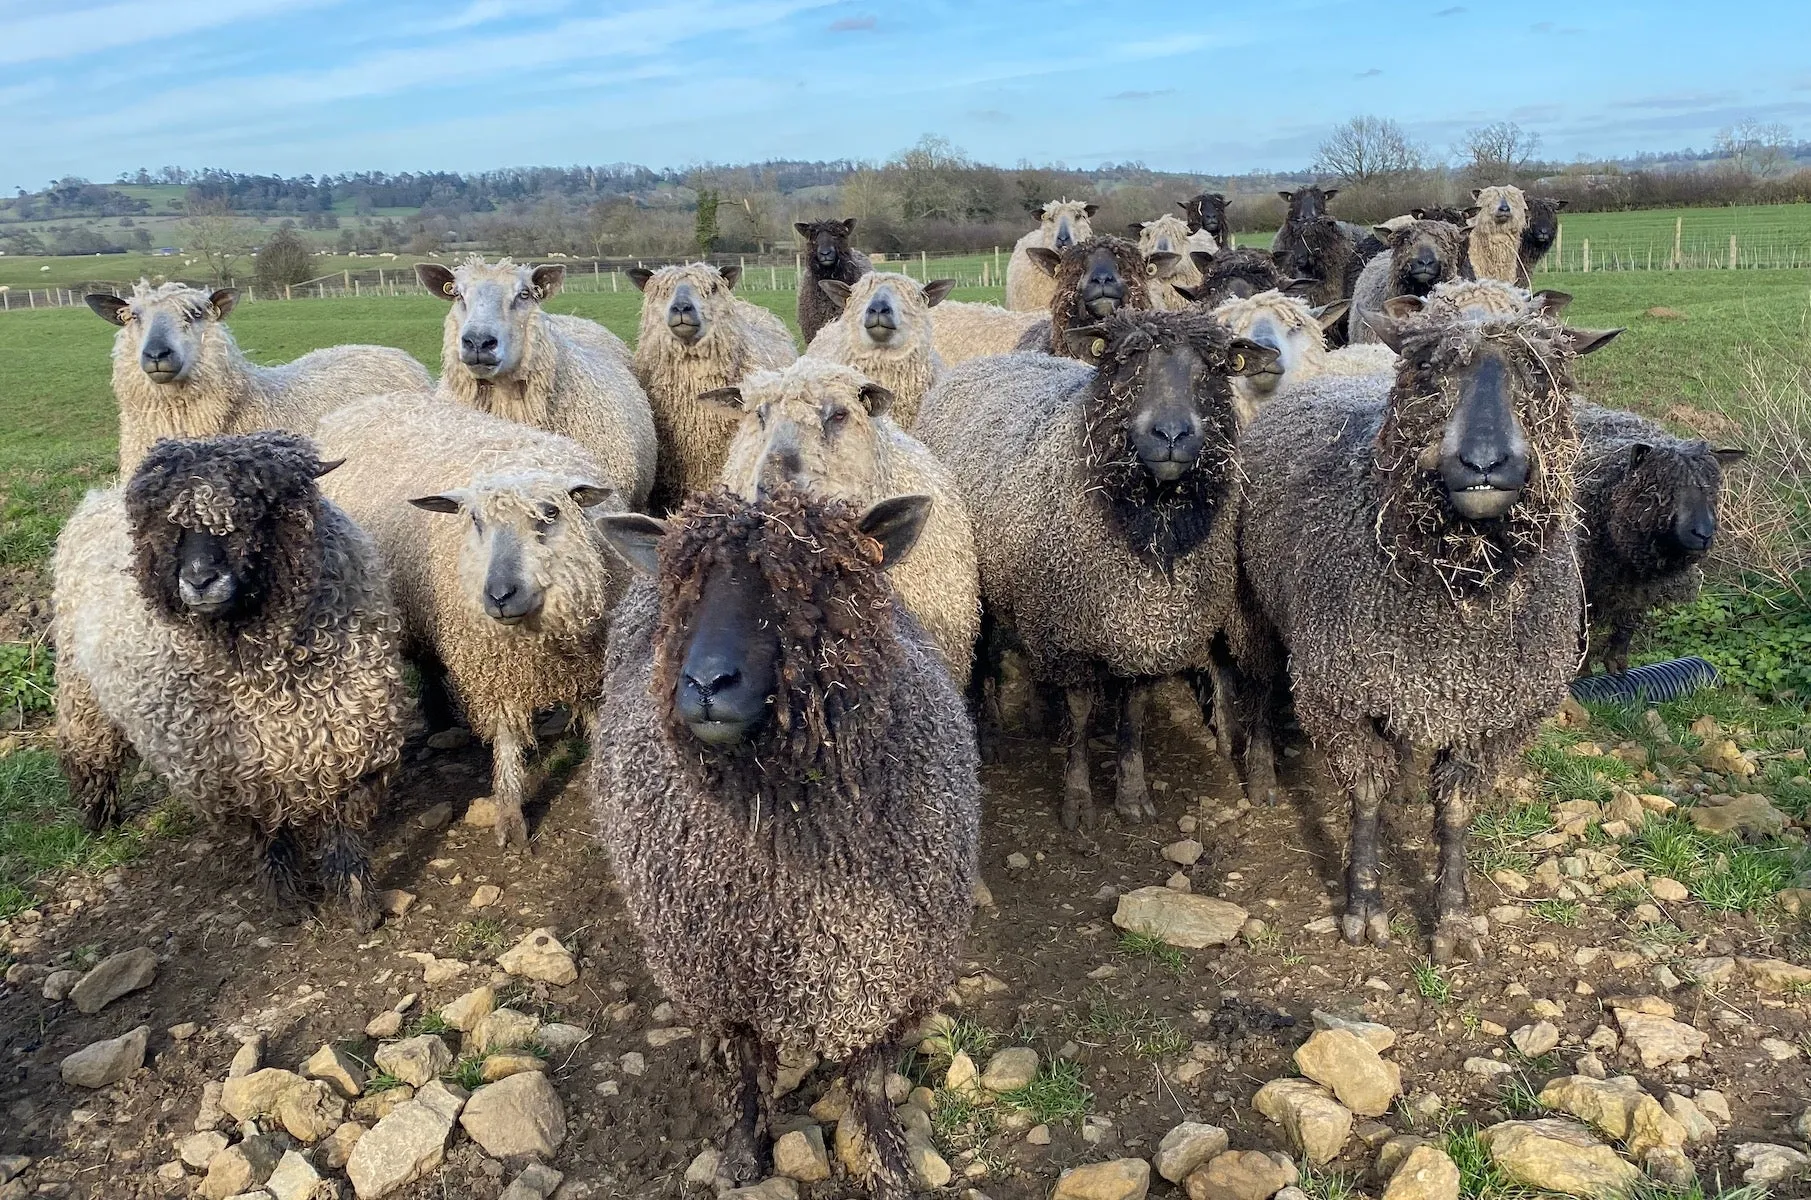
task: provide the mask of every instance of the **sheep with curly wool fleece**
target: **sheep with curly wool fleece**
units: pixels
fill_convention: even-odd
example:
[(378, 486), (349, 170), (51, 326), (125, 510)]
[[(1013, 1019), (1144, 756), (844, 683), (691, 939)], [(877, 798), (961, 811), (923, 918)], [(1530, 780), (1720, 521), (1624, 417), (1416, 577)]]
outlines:
[(1229, 202), (1223, 194), (1202, 192), (1185, 201), (1176, 202), (1184, 212), (1186, 225), (1190, 233), (1190, 247), (1211, 253), (1215, 252), (1223, 245), (1231, 246), (1231, 231), (1228, 216)]
[(628, 275), (644, 296), (633, 366), (650, 400), (658, 442), (658, 458), (652, 502), (657, 508), (673, 507), (687, 492), (714, 487), (736, 422), (718, 406), (698, 399), (703, 393), (734, 385), (753, 371), (781, 369), (799, 356), (785, 323), (766, 309), (738, 298), (732, 293), (741, 273), (734, 265), (720, 270), (703, 262), (649, 269), (635, 268)]
[[(1364, 231), (1364, 242), (1360, 242), (1346, 224), (1329, 217), (1321, 217), (1304, 223), (1286, 226), (1277, 236), (1276, 255), (1280, 269), (1293, 280), (1303, 281), (1297, 289), (1315, 308), (1353, 297), (1359, 276), (1370, 257), (1382, 251), (1382, 243), (1369, 231)], [(1336, 345), (1345, 343), (1345, 329), (1335, 328), (1330, 339)]]
[(1221, 250), (1211, 254), (1191, 250), (1190, 259), (1202, 275), (1201, 283), (1190, 292), (1195, 306), (1206, 311), (1229, 299), (1244, 298), (1269, 290), (1298, 291), (1297, 283), (1281, 269), (1276, 255), (1269, 251), (1248, 247)]
[(1296, 713), (1353, 807), (1344, 932), (1350, 941), (1388, 942), (1375, 840), (1380, 804), (1419, 752), (1431, 754), (1439, 840), (1434, 957), (1446, 962), (1459, 947), (1478, 952), (1467, 908), (1464, 836), (1475, 804), (1564, 698), (1576, 665), (1583, 605), (1577, 557), (1573, 469), (1579, 449), (1571, 402), (1571, 359), (1604, 343), (1609, 335), (1569, 330), (1538, 308), (1501, 319), (1471, 319), (1408, 298), (1386, 307), (1385, 341), (1401, 355), (1395, 380), (1321, 379), (1269, 404), (1239, 439), (1237, 451), (1245, 482), (1237, 500), (1237, 574), (1220, 585), (1237, 598), (1228, 634), (1242, 685), (1236, 706), (1247, 727), (1246, 777), (1255, 798), (1275, 795), (1271, 694), (1286, 668)]
[(1715, 537), (1723, 470), (1746, 457), (1742, 449), (1716, 449), (1703, 440), (1677, 438), (1656, 423), (1632, 413), (1577, 401), (1574, 410), (1584, 445), (1575, 476), (1584, 529), (1580, 544), (1587, 606), (1592, 623), (1605, 631), (1593, 644), (1591, 655), (1613, 673), (1627, 670), (1629, 644), (1653, 606), (1694, 600), (1701, 584), (1700, 564), (1710, 551)]
[(1122, 705), (1117, 810), (1129, 820), (1153, 814), (1143, 775), (1142, 721), (1152, 678), (1208, 666), (1216, 628), (1207, 604), (1213, 572), (1208, 538), (1237, 479), (1232, 447), (1239, 423), (1228, 376), (1268, 368), (1276, 352), (1236, 337), (1207, 313), (1123, 310), (1103, 320), (1092, 342), (1098, 368), (1054, 355), (1021, 354), (971, 362), (949, 370), (928, 396), (915, 432), (953, 473), (973, 516), (983, 599), (991, 618), (1023, 645), (1032, 678), (1066, 688), (1071, 725), (1062, 819), (1070, 829), (1093, 818), (1087, 744), (1088, 724), (1100, 683), (1114, 681)]
[(1197, 247), (1193, 244), (1187, 224), (1176, 216), (1164, 215), (1154, 220), (1132, 226), (1140, 253), (1149, 265), (1151, 306), (1155, 310), (1179, 310), (1189, 306), (1193, 289), (1200, 287), (1202, 277), (1201, 269), (1194, 261), (1191, 251), (1210, 252), (1214, 247), (1210, 244)]
[(1479, 212), (1472, 218), (1467, 246), (1467, 257), (1476, 278), (1518, 283), (1526, 279), (1527, 273), (1521, 262), (1522, 236), (1528, 222), (1528, 208), (1525, 194), (1515, 186), (1494, 186), (1472, 191)]
[(802, 240), (804, 269), (800, 270), (797, 286), (797, 319), (804, 342), (809, 346), (824, 325), (835, 319), (841, 308), (821, 287), (822, 282), (831, 281), (850, 287), (873, 268), (867, 256), (850, 247), (849, 238), (856, 224), (856, 218), (795, 223), (794, 228)]
[(975, 542), (970, 516), (952, 475), (921, 442), (903, 432), (893, 417), (900, 404), (887, 387), (849, 367), (807, 355), (782, 371), (756, 373), (721, 398), (743, 414), (727, 457), (722, 482), (734, 492), (750, 500), (788, 481), (822, 495), (868, 506), (892, 495), (917, 494), (932, 497), (932, 508), (912, 554), (888, 574), (905, 605), (929, 633), (956, 679), (967, 681), (980, 619)]
[(1146, 260), (1133, 243), (1121, 238), (1102, 236), (1079, 241), (1059, 253), (1035, 248), (1028, 253), (1036, 268), (1049, 273), (1054, 283), (1046, 318), (1023, 333), (1015, 350), (1023, 352), (1041, 351), (1060, 356), (1071, 356), (1070, 331), (1091, 325), (1118, 311), (1152, 309), (1149, 284), (1159, 266)]
[(1397, 357), (1387, 346), (1347, 346), (1329, 352), (1325, 346), (1325, 329), (1345, 316), (1344, 301), (1317, 313), (1302, 299), (1271, 290), (1248, 298), (1228, 300), (1212, 310), (1212, 315), (1225, 324), (1232, 334), (1275, 349), (1279, 355), (1272, 369), (1231, 380), (1242, 426), (1249, 422), (1266, 402), (1307, 381), (1326, 375), (1361, 376), (1393, 376)]
[[(885, 1089), (899, 1039), (938, 1006), (956, 975), (973, 907), (981, 800), (973, 731), (961, 697), (922, 628), (898, 602), (882, 571), (909, 550), (911, 529), (882, 530), (897, 498), (866, 512), (785, 485), (757, 502), (718, 492), (693, 495), (668, 526), (642, 517), (605, 518), (641, 571), (617, 612), (605, 664), (604, 692), (613, 698), (596, 725), (589, 778), (599, 833), (651, 974), (688, 1023), (712, 1039), (727, 1039), (734, 1124), (724, 1144), (717, 1179), (730, 1187), (763, 1177), (764, 1141), (773, 1134), (770, 1087), (782, 1045), (842, 1062), (853, 1120), (871, 1152), (871, 1186), (879, 1200), (907, 1200), (911, 1193), (905, 1136)], [(725, 586), (752, 611), (735, 629), (744, 662), (759, 661), (772, 679), (763, 719), (734, 741), (704, 739), (681, 705), (699, 627), (721, 629)]]
[(1427, 296), (1438, 284), (1469, 276), (1470, 270), (1465, 251), (1466, 232), (1444, 221), (1415, 219), (1393, 229), (1376, 231), (1389, 248), (1365, 264), (1355, 286), (1348, 318), (1348, 344), (1354, 345), (1379, 343), (1379, 336), (1366, 322), (1366, 315), (1381, 312), (1384, 302), (1397, 295)]
[(1048, 312), (1053, 285), (1048, 275), (1033, 265), (1028, 252), (1034, 248), (1060, 253), (1072, 245), (1092, 237), (1091, 217), (1099, 210), (1096, 204), (1063, 199), (1047, 202), (1041, 210), (1039, 227), (1020, 237), (1015, 244), (1007, 267), (1004, 302), (1007, 310)]
[(112, 387), (120, 408), (120, 470), (128, 476), (157, 439), (170, 437), (191, 438), (274, 429), (307, 434), (320, 414), (360, 396), (398, 390), (427, 390), (433, 384), (425, 368), (404, 351), (382, 346), (340, 345), (312, 351), (286, 364), (266, 368), (247, 360), (224, 321), (240, 298), (236, 288), (209, 292), (174, 282), (153, 286), (142, 278), (127, 298), (95, 293), (86, 297), (90, 309), (119, 328), (112, 348)]
[(1040, 327), (1048, 320), (1048, 312), (1026, 312), (1012, 311), (993, 304), (945, 300), (930, 312), (934, 351), (946, 367), (972, 359), (1014, 352), (1030, 330)]
[(840, 296), (841, 314), (823, 327), (807, 348), (807, 356), (850, 366), (893, 394), (888, 416), (901, 427), (910, 429), (926, 391), (943, 366), (934, 348), (933, 312), (954, 285), (954, 280), (934, 280), (922, 285), (908, 276), (895, 273), (869, 273), (850, 286), (827, 280), (821, 285), (827, 295)]
[(474, 734), (492, 746), (492, 801), (499, 845), (527, 841), (522, 805), (530, 791), (527, 767), (535, 712), (566, 704), (583, 720), (598, 704), (602, 649), (626, 573), (603, 545), (585, 509), (623, 510), (627, 488), (609, 475), (588, 449), (572, 440), (429, 396), (398, 395), (361, 400), (324, 417), (317, 433), (325, 451), (347, 462), (325, 481), (326, 491), (368, 530), (387, 562), (403, 624), (405, 651), (421, 668), (424, 707), (432, 725), (449, 721), (448, 690)]
[(474, 253), (453, 271), (439, 264), (419, 263), (415, 270), (424, 287), (451, 305), (444, 323), (439, 395), (454, 403), (567, 437), (590, 449), (629, 507), (643, 506), (654, 481), (656, 446), (654, 422), (647, 395), (630, 367), (627, 347), (608, 330), (582, 318), (548, 313), (540, 306), (563, 285), (565, 266), (556, 264), (533, 267), (504, 258), (491, 265)]
[(383, 805), (403, 747), (404, 688), (399, 653), (400, 623), (375, 546), (345, 513), (320, 495), (315, 478), (327, 469), (305, 437), (276, 432), (157, 442), (122, 486), (89, 493), (59, 535), (54, 561), (53, 634), (58, 654), (57, 745), (72, 797), (93, 830), (114, 823), (133, 753), (214, 823), (248, 820), (256, 833), (262, 879), (278, 904), (295, 900), (306, 850), (314, 851), (316, 876), (327, 894), (345, 901), (360, 928), (374, 927), (379, 917), (364, 834)]

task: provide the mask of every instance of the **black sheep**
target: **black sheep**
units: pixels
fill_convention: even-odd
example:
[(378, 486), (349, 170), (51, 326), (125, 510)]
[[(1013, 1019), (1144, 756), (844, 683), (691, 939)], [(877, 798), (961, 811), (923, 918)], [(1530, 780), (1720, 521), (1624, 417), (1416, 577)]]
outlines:
[(794, 223), (805, 247), (804, 264), (799, 274), (797, 293), (797, 317), (804, 343), (808, 346), (820, 328), (840, 315), (840, 307), (818, 286), (823, 281), (834, 280), (850, 286), (873, 269), (865, 254), (851, 248), (849, 238), (856, 224), (856, 218)]

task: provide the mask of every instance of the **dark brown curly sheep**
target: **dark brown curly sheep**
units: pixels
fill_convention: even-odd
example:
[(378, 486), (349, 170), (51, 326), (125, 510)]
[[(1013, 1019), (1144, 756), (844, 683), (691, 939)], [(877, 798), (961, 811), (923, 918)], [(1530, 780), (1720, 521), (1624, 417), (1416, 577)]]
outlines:
[(1229, 202), (1223, 194), (1202, 192), (1184, 201), (1177, 201), (1178, 206), (1183, 209), (1184, 218), (1191, 233), (1204, 232), (1214, 239), (1216, 245), (1224, 245), (1230, 230), (1228, 215)]
[(1277, 290), (1300, 295), (1313, 280), (1295, 280), (1285, 274), (1274, 252), (1246, 247), (1232, 249), (1222, 249), (1212, 254), (1202, 251), (1191, 251), (1191, 258), (1202, 276), (1202, 283), (1184, 292), (1197, 308), (1208, 312), (1227, 300), (1248, 298), (1264, 291)]
[(794, 228), (800, 237), (803, 250), (803, 267), (799, 274), (797, 289), (797, 318), (806, 346), (822, 327), (839, 316), (841, 309), (818, 285), (830, 279), (849, 286), (872, 270), (870, 259), (848, 243), (856, 223), (856, 218), (795, 222)]
[(1147, 262), (1133, 242), (1112, 236), (1094, 236), (1074, 244), (1060, 252), (1035, 247), (1026, 252), (1036, 267), (1056, 281), (1048, 318), (1026, 330), (1015, 349), (1022, 351), (1044, 351), (1057, 356), (1072, 356), (1068, 331), (1093, 324), (1121, 310), (1149, 310), (1152, 306), (1148, 281), (1158, 267), (1155, 260)]
[(1520, 282), (1527, 286), (1534, 270), (1556, 243), (1559, 231), (1559, 213), (1569, 202), (1563, 198), (1528, 196), (1527, 201), (1527, 223), (1522, 232), (1519, 247), (1521, 274)]
[(922, 627), (899, 605), (882, 571), (909, 552), (929, 506), (925, 497), (894, 497), (863, 511), (785, 484), (753, 502), (721, 492), (694, 494), (669, 525), (634, 515), (605, 517), (606, 536), (643, 574), (630, 588), (612, 626), (602, 691), (616, 700), (599, 715), (590, 780), (601, 835), (654, 979), (690, 1021), (729, 1044), (732, 1127), (718, 1171), (728, 1185), (762, 1178), (773, 1116), (767, 1088), (782, 1043), (843, 1062), (858, 1127), (876, 1153), (872, 1185), (883, 1200), (909, 1196), (905, 1136), (884, 1088), (898, 1038), (935, 1008), (954, 976), (973, 906), (980, 800), (973, 732), (962, 701)]
[(1377, 232), (1389, 248), (1366, 263), (1357, 282), (1347, 320), (1349, 344), (1377, 343), (1379, 337), (1367, 322), (1367, 317), (1381, 312), (1384, 302), (1398, 295), (1426, 296), (1440, 283), (1472, 277), (1465, 253), (1465, 229), (1440, 220), (1418, 219), (1392, 229), (1379, 228)]

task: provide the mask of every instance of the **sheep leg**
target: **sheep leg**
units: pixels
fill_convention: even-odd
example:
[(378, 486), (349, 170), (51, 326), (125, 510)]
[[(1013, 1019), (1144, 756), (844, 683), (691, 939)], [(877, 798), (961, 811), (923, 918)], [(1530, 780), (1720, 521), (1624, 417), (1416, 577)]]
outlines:
[(1600, 653), (1600, 657), (1606, 671), (1617, 674), (1628, 671), (1629, 649), (1635, 630), (1633, 623), (1616, 622), (1612, 627), (1608, 638)]
[(1464, 844), (1472, 816), (1467, 795), (1474, 789), (1478, 775), (1476, 768), (1443, 752), (1433, 765), (1432, 780), (1436, 806), (1436, 831), (1438, 842), (1438, 870), (1435, 894), (1436, 931), (1432, 943), (1432, 957), (1436, 963), (1449, 963), (1457, 953), (1481, 963), (1484, 959), (1481, 943), (1470, 918), (1468, 894), (1468, 866)]
[(845, 1066), (844, 1077), (858, 1121), (871, 1151), (871, 1191), (876, 1200), (910, 1200), (912, 1193), (907, 1141), (903, 1127), (885, 1093), (885, 1080), (892, 1058), (891, 1045), (883, 1041), (860, 1052)]
[(727, 1055), (730, 1078), (729, 1106), (734, 1116), (734, 1123), (726, 1136), (724, 1149), (718, 1164), (718, 1180), (723, 1187), (731, 1188), (752, 1184), (764, 1177), (764, 1142), (767, 1131), (760, 1075), (763, 1056), (761, 1045), (751, 1029), (739, 1028), (730, 1035)]
[(1381, 891), (1381, 869), (1378, 859), (1378, 828), (1382, 804), (1400, 768), (1394, 745), (1377, 733), (1353, 733), (1339, 743), (1340, 749), (1329, 757), (1336, 774), (1343, 779), (1351, 800), (1352, 812), (1346, 887), (1346, 910), (1342, 920), (1342, 932), (1348, 944), (1361, 945), (1368, 941), (1381, 948), (1390, 945), (1389, 922)]
[(456, 709), (447, 685), (444, 665), (437, 658), (425, 655), (416, 661), (418, 681), (418, 704), (424, 721), (431, 734), (453, 727), (457, 719)]
[(1082, 828), (1093, 829), (1095, 820), (1091, 791), (1088, 739), (1090, 719), (1095, 699), (1094, 688), (1090, 685), (1066, 688), (1066, 698), (1069, 720), (1067, 755), (1061, 816), (1061, 825), (1070, 832)]
[(83, 824), (91, 832), (98, 832), (118, 822), (124, 773), (131, 757), (131, 746), (121, 730), (104, 714), (86, 681), (72, 670), (59, 679), (56, 729), (58, 758), (72, 798), (81, 811)]
[(528, 834), (523, 808), (527, 787), (527, 739), (509, 722), (500, 722), (493, 743), (492, 801), (496, 809), (495, 837), (499, 847), (527, 846)]
[(318, 870), (325, 895), (345, 905), (351, 925), (361, 932), (374, 930), (382, 922), (368, 852), (358, 831), (344, 824), (338, 824), (328, 830), (323, 841)]
[(1150, 799), (1145, 773), (1144, 734), (1152, 685), (1150, 680), (1124, 680), (1119, 682), (1118, 767), (1115, 809), (1123, 819), (1133, 822), (1156, 817), (1156, 811)]
[(284, 823), (271, 831), (258, 826), (255, 840), (259, 843), (259, 879), (270, 903), (281, 911), (297, 907), (301, 897), (302, 852), (293, 827)]

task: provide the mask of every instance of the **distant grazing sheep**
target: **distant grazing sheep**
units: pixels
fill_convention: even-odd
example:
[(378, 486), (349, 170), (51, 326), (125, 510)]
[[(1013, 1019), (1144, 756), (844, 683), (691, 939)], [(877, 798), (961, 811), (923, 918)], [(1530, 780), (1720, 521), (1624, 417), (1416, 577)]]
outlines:
[(1376, 332), (1366, 322), (1366, 315), (1380, 313), (1385, 302), (1397, 295), (1426, 296), (1439, 284), (1470, 275), (1465, 253), (1465, 231), (1443, 221), (1415, 219), (1394, 229), (1376, 231), (1389, 249), (1371, 259), (1364, 267), (1355, 286), (1348, 319), (1348, 343), (1355, 345), (1379, 342)]
[(245, 359), (224, 322), (240, 297), (235, 288), (207, 292), (174, 282), (155, 286), (141, 279), (129, 298), (90, 293), (86, 303), (97, 315), (119, 327), (112, 349), (112, 387), (120, 408), (120, 468), (128, 476), (156, 440), (167, 437), (192, 438), (276, 428), (306, 434), (320, 415), (357, 397), (389, 391), (425, 390), (433, 386), (426, 369), (404, 351), (381, 346), (343, 345), (314, 350), (285, 365), (264, 368)]
[(474, 734), (492, 746), (492, 795), (498, 844), (524, 843), (528, 835), (521, 807), (531, 790), (526, 766), (536, 712), (564, 704), (585, 721), (596, 707), (609, 617), (627, 574), (599, 539), (590, 510), (621, 511), (625, 492), (582, 444), (426, 395), (400, 395), (368, 398), (330, 414), (320, 423), (320, 444), (347, 464), (327, 480), (329, 494), (370, 532), (388, 565), (403, 621), (404, 649), (420, 668), (424, 713), (433, 727), (450, 723), (455, 700)]
[(1495, 279), (1514, 284), (1523, 281), (1527, 275), (1521, 260), (1522, 236), (1528, 221), (1528, 209), (1524, 192), (1513, 186), (1496, 186), (1472, 191), (1480, 211), (1472, 219), (1466, 253), (1476, 278)]
[(866, 505), (893, 495), (919, 494), (931, 497), (932, 507), (913, 553), (888, 575), (908, 610), (924, 625), (957, 680), (967, 682), (980, 618), (974, 537), (967, 508), (948, 469), (894, 421), (898, 402), (885, 387), (853, 369), (807, 355), (781, 372), (757, 372), (736, 389), (712, 395), (742, 413), (739, 429), (730, 447), (722, 480), (732, 491), (751, 500), (789, 481), (821, 495)]
[(830, 280), (850, 287), (873, 269), (867, 256), (849, 246), (849, 238), (856, 224), (856, 218), (794, 223), (804, 246), (804, 268), (800, 271), (797, 287), (797, 318), (804, 343), (810, 345), (823, 325), (836, 318), (840, 308), (819, 285)]
[(906, 1136), (886, 1088), (903, 1036), (939, 1005), (956, 975), (973, 909), (981, 804), (973, 730), (959, 693), (919, 624), (897, 602), (883, 572), (906, 557), (924, 519), (924, 497), (893, 497), (864, 511), (784, 486), (757, 502), (719, 492), (692, 496), (670, 525), (637, 515), (605, 518), (606, 535), (640, 571), (618, 611), (605, 664), (606, 705), (596, 728), (589, 776), (600, 839), (655, 984), (690, 1025), (714, 1042), (727, 1041), (731, 1127), (716, 1168), (722, 1187), (749, 1185), (764, 1176), (768, 1140), (775, 1135), (771, 1087), (783, 1045), (839, 1062), (851, 1104), (844, 1119), (867, 1149), (875, 1200), (908, 1200), (914, 1191)]
[(1039, 227), (1018, 239), (1009, 260), (1005, 283), (1005, 308), (1016, 311), (1048, 311), (1053, 286), (1048, 276), (1033, 265), (1026, 253), (1034, 248), (1060, 253), (1072, 245), (1092, 237), (1091, 217), (1098, 211), (1098, 205), (1064, 199), (1047, 202), (1043, 207)]
[(455, 403), (573, 439), (591, 451), (628, 508), (642, 507), (653, 484), (656, 461), (655, 427), (648, 398), (631, 369), (627, 347), (606, 328), (581, 318), (547, 313), (541, 306), (564, 283), (564, 265), (521, 266), (506, 258), (489, 265), (474, 254), (454, 271), (436, 264), (417, 264), (416, 273), (428, 291), (451, 304), (444, 323), (439, 395)]
[(1518, 254), (1521, 270), (1518, 280), (1524, 287), (1530, 284), (1533, 271), (1551, 249), (1557, 239), (1560, 227), (1559, 213), (1569, 202), (1563, 198), (1537, 197), (1526, 197), (1527, 223), (1522, 232)]
[(1035, 269), (1049, 273), (1053, 283), (1047, 319), (1024, 332), (1015, 350), (1077, 356), (1069, 342), (1069, 331), (1093, 324), (1121, 310), (1150, 310), (1149, 278), (1153, 272), (1169, 262), (1166, 255), (1162, 264), (1148, 262), (1129, 240), (1101, 235), (1077, 242), (1060, 253), (1034, 248), (1026, 252)]
[(639, 267), (627, 273), (644, 296), (633, 366), (651, 403), (659, 447), (652, 504), (659, 509), (674, 506), (687, 492), (715, 487), (736, 422), (718, 406), (698, 399), (702, 393), (736, 384), (753, 371), (781, 369), (799, 356), (784, 322), (767, 310), (732, 295), (741, 270), (733, 265), (720, 270), (705, 263), (666, 266), (654, 272)]
[(1296, 714), (1353, 807), (1343, 932), (1351, 943), (1390, 941), (1376, 847), (1380, 806), (1419, 753), (1430, 754), (1439, 847), (1433, 958), (1445, 963), (1459, 950), (1480, 954), (1468, 911), (1464, 837), (1479, 802), (1564, 698), (1577, 661), (1583, 602), (1577, 557), (1573, 470), (1579, 444), (1572, 411), (1570, 359), (1603, 345), (1613, 334), (1567, 329), (1538, 308), (1499, 320), (1472, 319), (1406, 297), (1390, 300), (1380, 321), (1384, 342), (1401, 355), (1394, 383), (1362, 378), (1313, 380), (1267, 406), (1239, 439), (1238, 581), (1221, 583), (1239, 597), (1229, 635), (1242, 685), (1236, 705), (1247, 733), (1246, 779), (1254, 800), (1275, 797), (1272, 693), (1286, 669)]
[(1583, 447), (1577, 471), (1577, 492), (1585, 529), (1580, 541), (1586, 599), (1591, 622), (1606, 632), (1592, 647), (1592, 656), (1613, 672), (1627, 671), (1630, 642), (1654, 605), (1694, 600), (1701, 582), (1700, 564), (1711, 550), (1717, 530), (1723, 470), (1747, 457), (1742, 449), (1716, 449), (1703, 440), (1676, 438), (1656, 423), (1629, 412), (1578, 402), (1575, 407)]
[(399, 653), (399, 622), (378, 554), (367, 536), (317, 490), (316, 477), (332, 469), (303, 437), (282, 432), (160, 442), (139, 460), (124, 486), (90, 492), (59, 535), (54, 565), (53, 634), (58, 653), (57, 744), (72, 797), (92, 830), (113, 824), (133, 753), (214, 823), (250, 821), (262, 880), (277, 905), (296, 902), (308, 851), (325, 894), (344, 901), (359, 928), (373, 928), (380, 919), (364, 835), (383, 806), (403, 747), (404, 688)]
[(1238, 481), (1232, 451), (1238, 425), (1229, 376), (1268, 369), (1277, 352), (1233, 336), (1207, 313), (1120, 310), (1084, 333), (1098, 367), (1048, 355), (1022, 354), (973, 361), (951, 369), (934, 387), (920, 416), (918, 436), (953, 472), (974, 518), (982, 594), (991, 619), (1024, 648), (1033, 679), (1066, 688), (1070, 727), (1061, 820), (1068, 829), (1094, 822), (1088, 748), (1089, 724), (1101, 685), (1112, 683), (1118, 704), (1119, 758), (1116, 810), (1129, 821), (1154, 815), (1144, 775), (1143, 724), (1152, 679), (1192, 668), (1208, 668), (1216, 629), (1206, 604), (1213, 571), (1207, 540)]
[(807, 349), (807, 356), (848, 365), (893, 394), (889, 415), (901, 428), (911, 428), (924, 395), (943, 365), (934, 348), (933, 311), (954, 285), (954, 280), (935, 280), (922, 285), (905, 274), (869, 273), (852, 286), (828, 279), (819, 285), (829, 297), (835, 298), (842, 312), (835, 320), (825, 324)]

